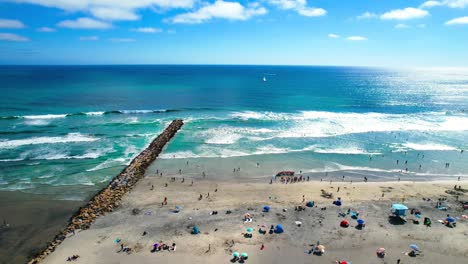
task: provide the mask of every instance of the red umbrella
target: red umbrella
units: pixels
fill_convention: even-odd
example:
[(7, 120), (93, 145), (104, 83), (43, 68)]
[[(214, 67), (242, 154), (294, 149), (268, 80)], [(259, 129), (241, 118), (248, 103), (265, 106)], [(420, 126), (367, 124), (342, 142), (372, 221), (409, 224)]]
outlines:
[(342, 220), (340, 224), (340, 226), (344, 227), (348, 227), (349, 226), (349, 222), (346, 220)]

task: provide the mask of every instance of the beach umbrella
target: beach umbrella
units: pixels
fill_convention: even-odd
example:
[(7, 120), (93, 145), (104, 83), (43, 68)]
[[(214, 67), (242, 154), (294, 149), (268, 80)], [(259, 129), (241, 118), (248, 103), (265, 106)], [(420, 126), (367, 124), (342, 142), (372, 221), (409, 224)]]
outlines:
[(340, 222), (340, 226), (344, 227), (348, 227), (349, 226), (349, 222), (347, 220), (343, 220)]
[(362, 225), (366, 222), (364, 220), (360, 219), (358, 219), (357, 222), (359, 225)]
[(250, 227), (245, 230), (249, 233), (251, 233), (255, 230), (254, 229)]
[(241, 255), (242, 257), (247, 258), (248, 256), (248, 254), (246, 253), (242, 253)]
[(447, 217), (446, 220), (447, 221), (450, 223), (452, 223), (456, 222), (456, 219), (453, 217)]
[(235, 252), (231, 255), (233, 255), (233, 257), (239, 257), (240, 256), (239, 252)]
[(264, 206), (263, 211), (265, 212), (269, 212), (270, 210), (270, 206)]
[(316, 250), (322, 251), (322, 253), (325, 249), (325, 246), (321, 245), (317, 245), (316, 248)]
[(377, 254), (384, 254), (385, 252), (385, 248), (381, 248), (377, 249)]
[(413, 244), (410, 244), (409, 246), (412, 250), (416, 251), (420, 251), (420, 249), (417, 245)]

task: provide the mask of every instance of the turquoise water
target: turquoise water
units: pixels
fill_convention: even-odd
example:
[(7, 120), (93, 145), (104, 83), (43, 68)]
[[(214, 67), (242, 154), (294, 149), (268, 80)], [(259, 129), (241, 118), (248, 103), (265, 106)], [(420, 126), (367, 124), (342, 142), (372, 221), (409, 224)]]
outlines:
[[(170, 144), (153, 169), (162, 171), (167, 175), (177, 174), (180, 167), (187, 176), (200, 177), (204, 173), (212, 179), (235, 178), (269, 177), (279, 170), (289, 169), (322, 178), (327, 171), (333, 177), (367, 175), (384, 178), (410, 177), (420, 179), (452, 178), (468, 174), (468, 156), (459, 150), (468, 148), (468, 71), (459, 69), (403, 70), (339, 67), (233, 66), (136, 66), (12, 67), (0, 67), (0, 190), (20, 190), (26, 192), (52, 194), (59, 199), (84, 199), (109, 181), (174, 118), (183, 118), (186, 122), (184, 128)], [(233, 168), (242, 167), (241, 173), (233, 173)], [(450, 168), (445, 168), (445, 162), (450, 162)]]

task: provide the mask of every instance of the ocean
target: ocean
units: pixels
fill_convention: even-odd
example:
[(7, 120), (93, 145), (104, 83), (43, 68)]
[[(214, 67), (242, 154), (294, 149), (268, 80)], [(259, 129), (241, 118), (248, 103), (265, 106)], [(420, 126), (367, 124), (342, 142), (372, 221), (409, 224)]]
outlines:
[[(468, 176), (468, 156), (460, 151), (468, 148), (468, 69), (409, 69), (401, 70), (377, 68), (283, 66), (177, 66), (171, 65), (143, 66), (0, 66), (0, 191), (20, 191), (26, 193), (47, 195), (59, 200), (85, 201), (118, 173), (175, 118), (182, 118), (186, 124), (166, 149), (150, 173), (162, 172), (166, 175), (177, 175), (179, 169), (194, 178), (201, 178), (203, 173), (210, 179), (268, 179), (280, 170), (292, 170), (317, 179), (365, 176), (390, 180), (399, 178), (419, 180), (448, 179)], [(234, 168), (241, 168), (241, 172), (233, 172)]]

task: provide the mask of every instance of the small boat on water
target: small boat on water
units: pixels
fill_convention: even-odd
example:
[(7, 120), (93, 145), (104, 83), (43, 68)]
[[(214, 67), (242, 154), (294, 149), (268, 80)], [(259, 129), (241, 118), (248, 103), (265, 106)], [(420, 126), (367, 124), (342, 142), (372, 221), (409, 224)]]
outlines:
[(263, 82), (266, 82), (267, 80), (265, 76), (263, 78)]

